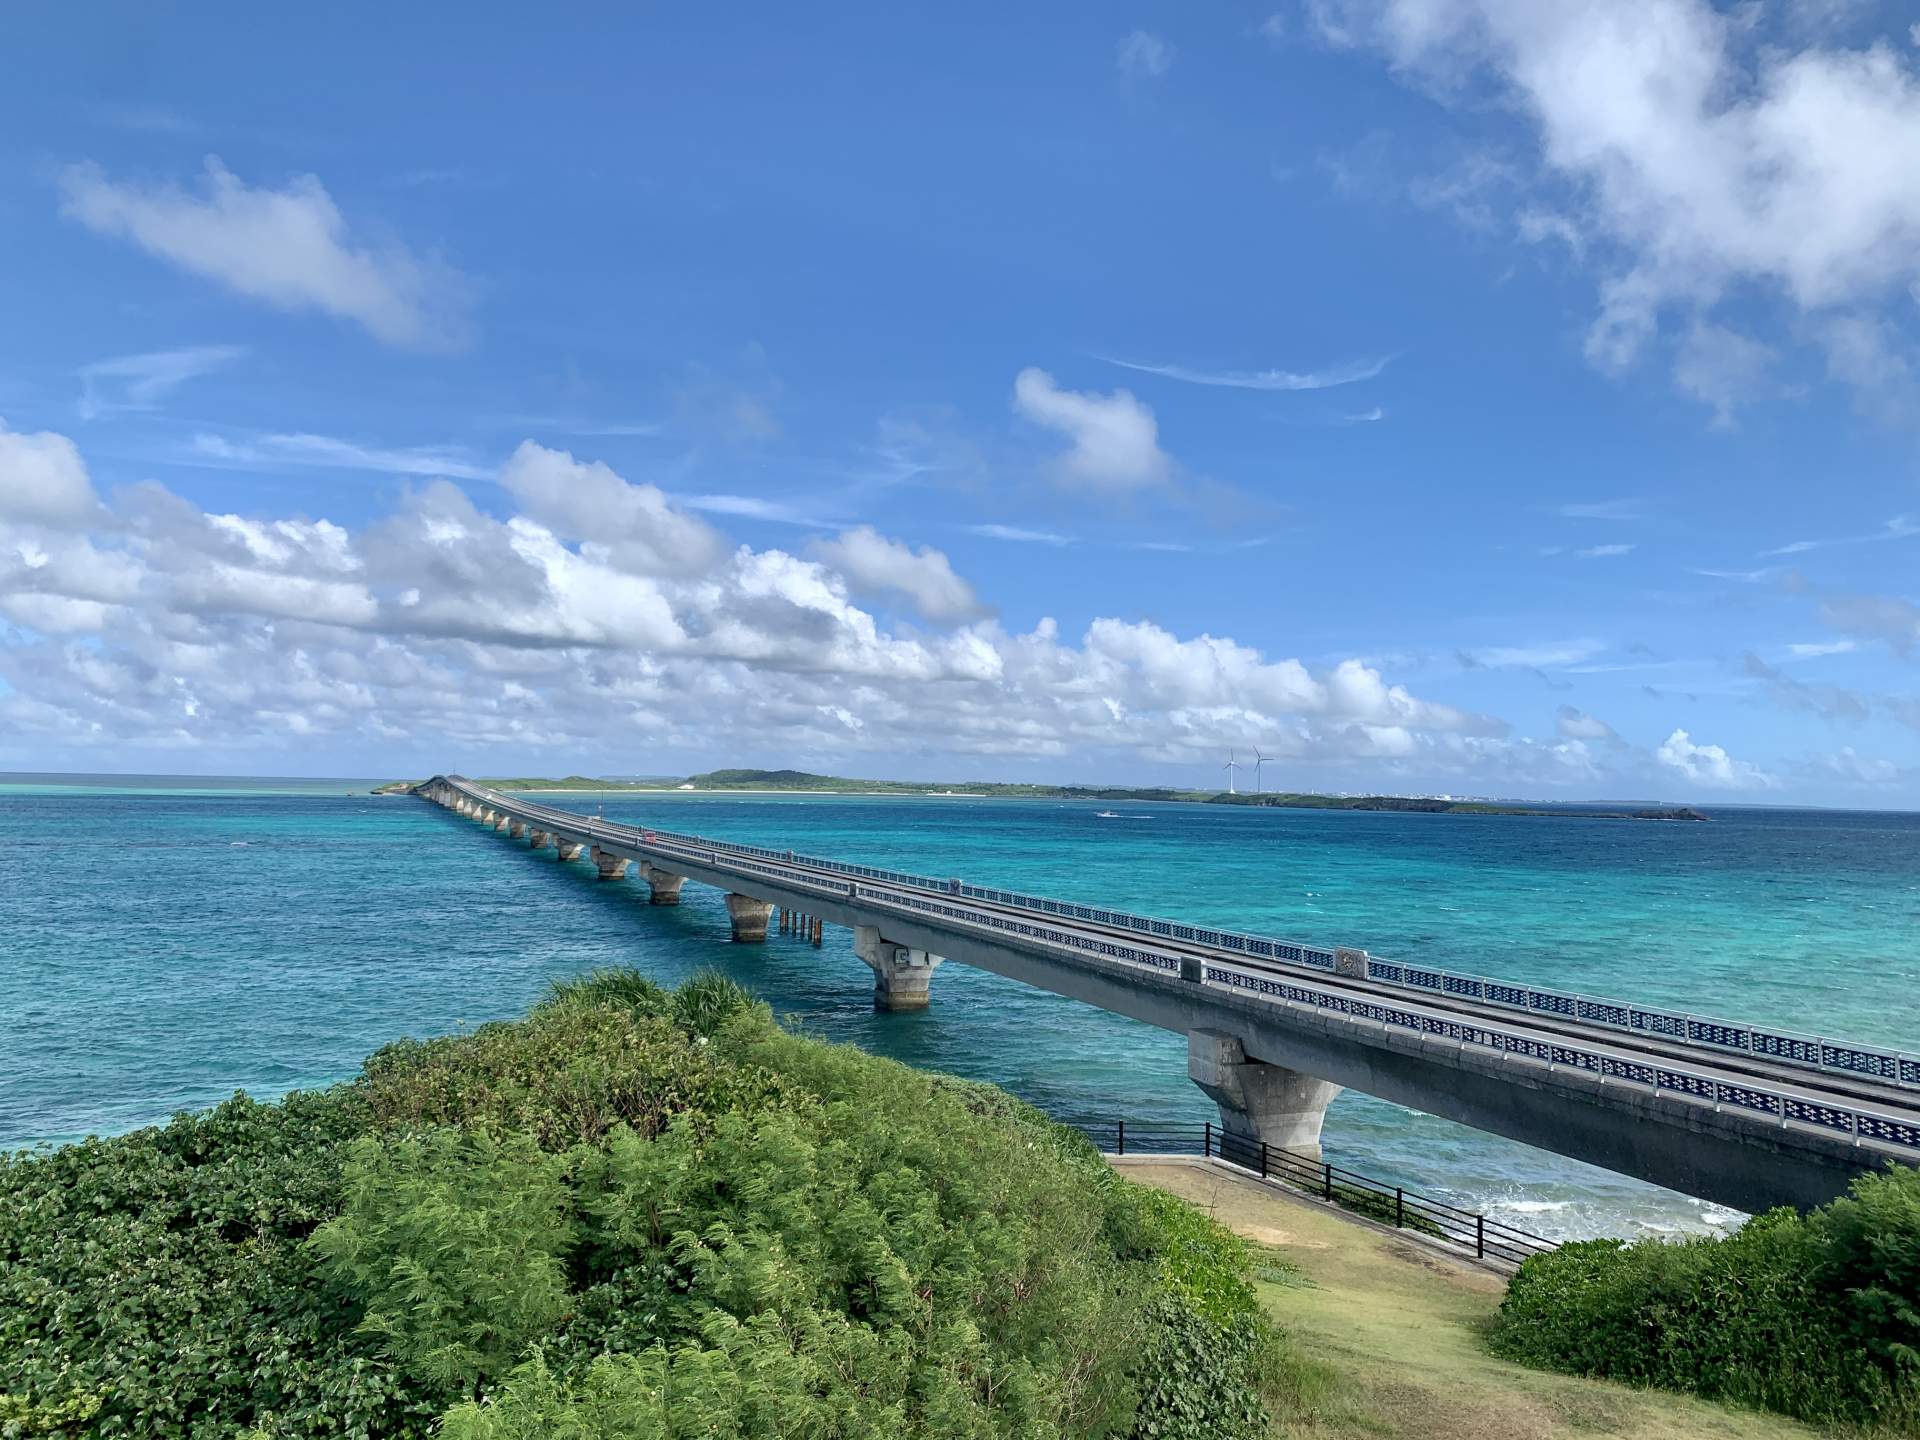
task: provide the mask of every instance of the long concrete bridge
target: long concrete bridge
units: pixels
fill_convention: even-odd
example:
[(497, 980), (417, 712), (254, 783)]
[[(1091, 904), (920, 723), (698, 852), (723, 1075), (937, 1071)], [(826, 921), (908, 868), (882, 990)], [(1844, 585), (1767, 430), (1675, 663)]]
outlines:
[(965, 963), (1188, 1036), (1190, 1076), (1218, 1106), (1225, 1130), (1281, 1148), (1317, 1155), (1326, 1105), (1342, 1086), (1743, 1210), (1824, 1203), (1859, 1173), (1895, 1162), (1920, 1164), (1920, 1055), (1415, 966), (1352, 949), (1314, 946), (782, 851), (612, 823), (492, 790), (458, 776), (436, 776), (415, 793), (565, 861), (588, 856), (606, 881), (637, 871), (655, 904), (676, 904), (688, 879), (723, 889), (735, 941), (763, 941), (775, 908), (852, 928), (855, 952), (874, 972), (876, 1005), (893, 1010), (924, 1007), (942, 961)]

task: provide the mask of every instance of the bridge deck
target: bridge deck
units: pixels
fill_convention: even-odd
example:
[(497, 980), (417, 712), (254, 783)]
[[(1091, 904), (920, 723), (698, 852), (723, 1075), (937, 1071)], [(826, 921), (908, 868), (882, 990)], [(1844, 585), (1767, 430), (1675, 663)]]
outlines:
[[(1822, 1068), (1785, 1058), (1483, 1002), (1377, 978), (1328, 971), (1332, 951), (1277, 945), (1323, 962), (1297, 965), (1174, 934), (1143, 934), (1141, 918), (1060, 903), (1060, 913), (1036, 913), (1031, 896), (1014, 905), (981, 888), (610, 822), (493, 791), (454, 777), (440, 778), (460, 794), (515, 818), (677, 873), (704, 872), (700, 877), (789, 905), (814, 901), (829, 918), (885, 925), (884, 915), (991, 946), (1064, 956), (1080, 967), (1135, 972), (1159, 986), (1244, 1007), (1249, 1001), (1300, 1018), (1337, 1018), (1388, 1033), (1407, 1033), (1508, 1062), (1537, 1062), (1550, 1071), (1584, 1072), (1591, 1084), (1685, 1101), (1773, 1127), (1783, 1141), (1796, 1132), (1856, 1149), (1856, 1168), (1868, 1168), (1876, 1155), (1920, 1163), (1920, 1087), (1884, 1077)], [(1877, 1057), (1896, 1053), (1815, 1041), (1832, 1053)], [(1187, 1028), (1187, 1020), (1127, 1010), (1169, 1028)], [(1152, 921), (1156, 927), (1194, 931), (1195, 927)], [(1389, 973), (1409, 968), (1386, 961)], [(1126, 922), (1085, 918), (1090, 913)]]

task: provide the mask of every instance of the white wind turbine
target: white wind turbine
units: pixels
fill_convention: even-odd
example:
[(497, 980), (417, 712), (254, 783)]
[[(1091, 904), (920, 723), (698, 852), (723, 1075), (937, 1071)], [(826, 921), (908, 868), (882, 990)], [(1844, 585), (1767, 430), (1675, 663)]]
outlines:
[(1230, 749), (1229, 754), (1229, 759), (1224, 768), (1228, 774), (1229, 780), (1228, 794), (1237, 794), (1235, 787), (1235, 773), (1237, 769), (1237, 764), (1234, 751)]
[(1262, 793), (1262, 768), (1272, 757), (1265, 757), (1256, 746), (1255, 751), (1256, 759), (1254, 765), (1256, 777), (1256, 794)]

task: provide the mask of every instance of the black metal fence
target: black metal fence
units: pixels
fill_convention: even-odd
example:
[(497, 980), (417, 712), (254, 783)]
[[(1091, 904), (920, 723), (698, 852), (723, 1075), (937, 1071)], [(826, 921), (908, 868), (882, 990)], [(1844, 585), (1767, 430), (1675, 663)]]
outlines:
[(1117, 1155), (1194, 1155), (1221, 1160), (1269, 1180), (1276, 1180), (1376, 1221), (1448, 1241), (1482, 1258), (1517, 1264), (1530, 1256), (1557, 1249), (1557, 1243), (1460, 1207), (1361, 1175), (1328, 1162), (1318, 1162), (1227, 1131), (1214, 1124), (1132, 1124), (1121, 1120), (1078, 1127), (1104, 1150)]

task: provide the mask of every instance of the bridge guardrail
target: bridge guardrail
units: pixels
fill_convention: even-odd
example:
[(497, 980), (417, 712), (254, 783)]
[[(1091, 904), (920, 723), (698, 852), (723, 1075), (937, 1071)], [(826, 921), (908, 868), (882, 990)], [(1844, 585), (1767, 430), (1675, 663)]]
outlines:
[[(1775, 1118), (1920, 1152), (1920, 1126), (1866, 1109), (1815, 1102), (1762, 1084), (1738, 1085), (1690, 1071), (1686, 1066), (1655, 1063), (1511, 1033), (1501, 1028), (1406, 1011), (1382, 1003), (1293, 986), (1273, 977), (1207, 962), (1202, 977), (1265, 998), (1283, 999), (1545, 1061)], [(650, 843), (733, 857), (756, 857), (782, 864), (805, 866), (955, 898), (970, 898), (1197, 944), (1215, 944), (1226, 932), (925, 876), (804, 856), (795, 852), (651, 829), (649, 842), (639, 829), (505, 796), (455, 777), (445, 777), (472, 797), (551, 817), (553, 821), (638, 847)], [(1630, 1022), (1635, 1016), (1682, 1021), (1678, 1030), (1626, 1023), (1614, 1027), (1694, 1043), (1692, 1022), (1725, 1035), (1745, 1034), (1747, 1044), (1719, 1043), (1715, 1048), (1801, 1064), (1807, 1069), (1890, 1078), (1851, 1066), (1814, 1064), (1752, 1044), (1753, 1037), (1792, 1039), (1792, 1032), (1775, 1032), (1510, 984), (1368, 957), (1367, 974), (1417, 993), (1423, 991), (1561, 1018), (1587, 1020), (1579, 1005), (1617, 1006)], [(873, 891), (872, 901), (946, 913), (947, 917), (1166, 971), (1179, 970), (1178, 958), (1048, 927), (1023, 925), (933, 902), (919, 903)], [(1334, 970), (1333, 950), (1240, 935), (1240, 940), (1260, 939), (1267, 949), (1247, 952), (1312, 970)], [(1889, 1055), (1904, 1062), (1909, 1056), (1815, 1038), (1810, 1044), (1852, 1055)], [(1552, 1005), (1532, 1005), (1534, 996), (1551, 998)], [(1528, 995), (1525, 1006), (1502, 995)], [(1309, 957), (1294, 961), (1284, 950)]]
[(1103, 1125), (1075, 1126), (1097, 1144), (1117, 1155), (1192, 1155), (1221, 1160), (1269, 1180), (1276, 1180), (1372, 1220), (1447, 1240), (1477, 1255), (1517, 1265), (1529, 1257), (1557, 1249), (1559, 1243), (1460, 1207), (1323, 1161), (1316, 1162), (1204, 1121), (1201, 1125), (1169, 1123), (1130, 1124), (1123, 1119)]

